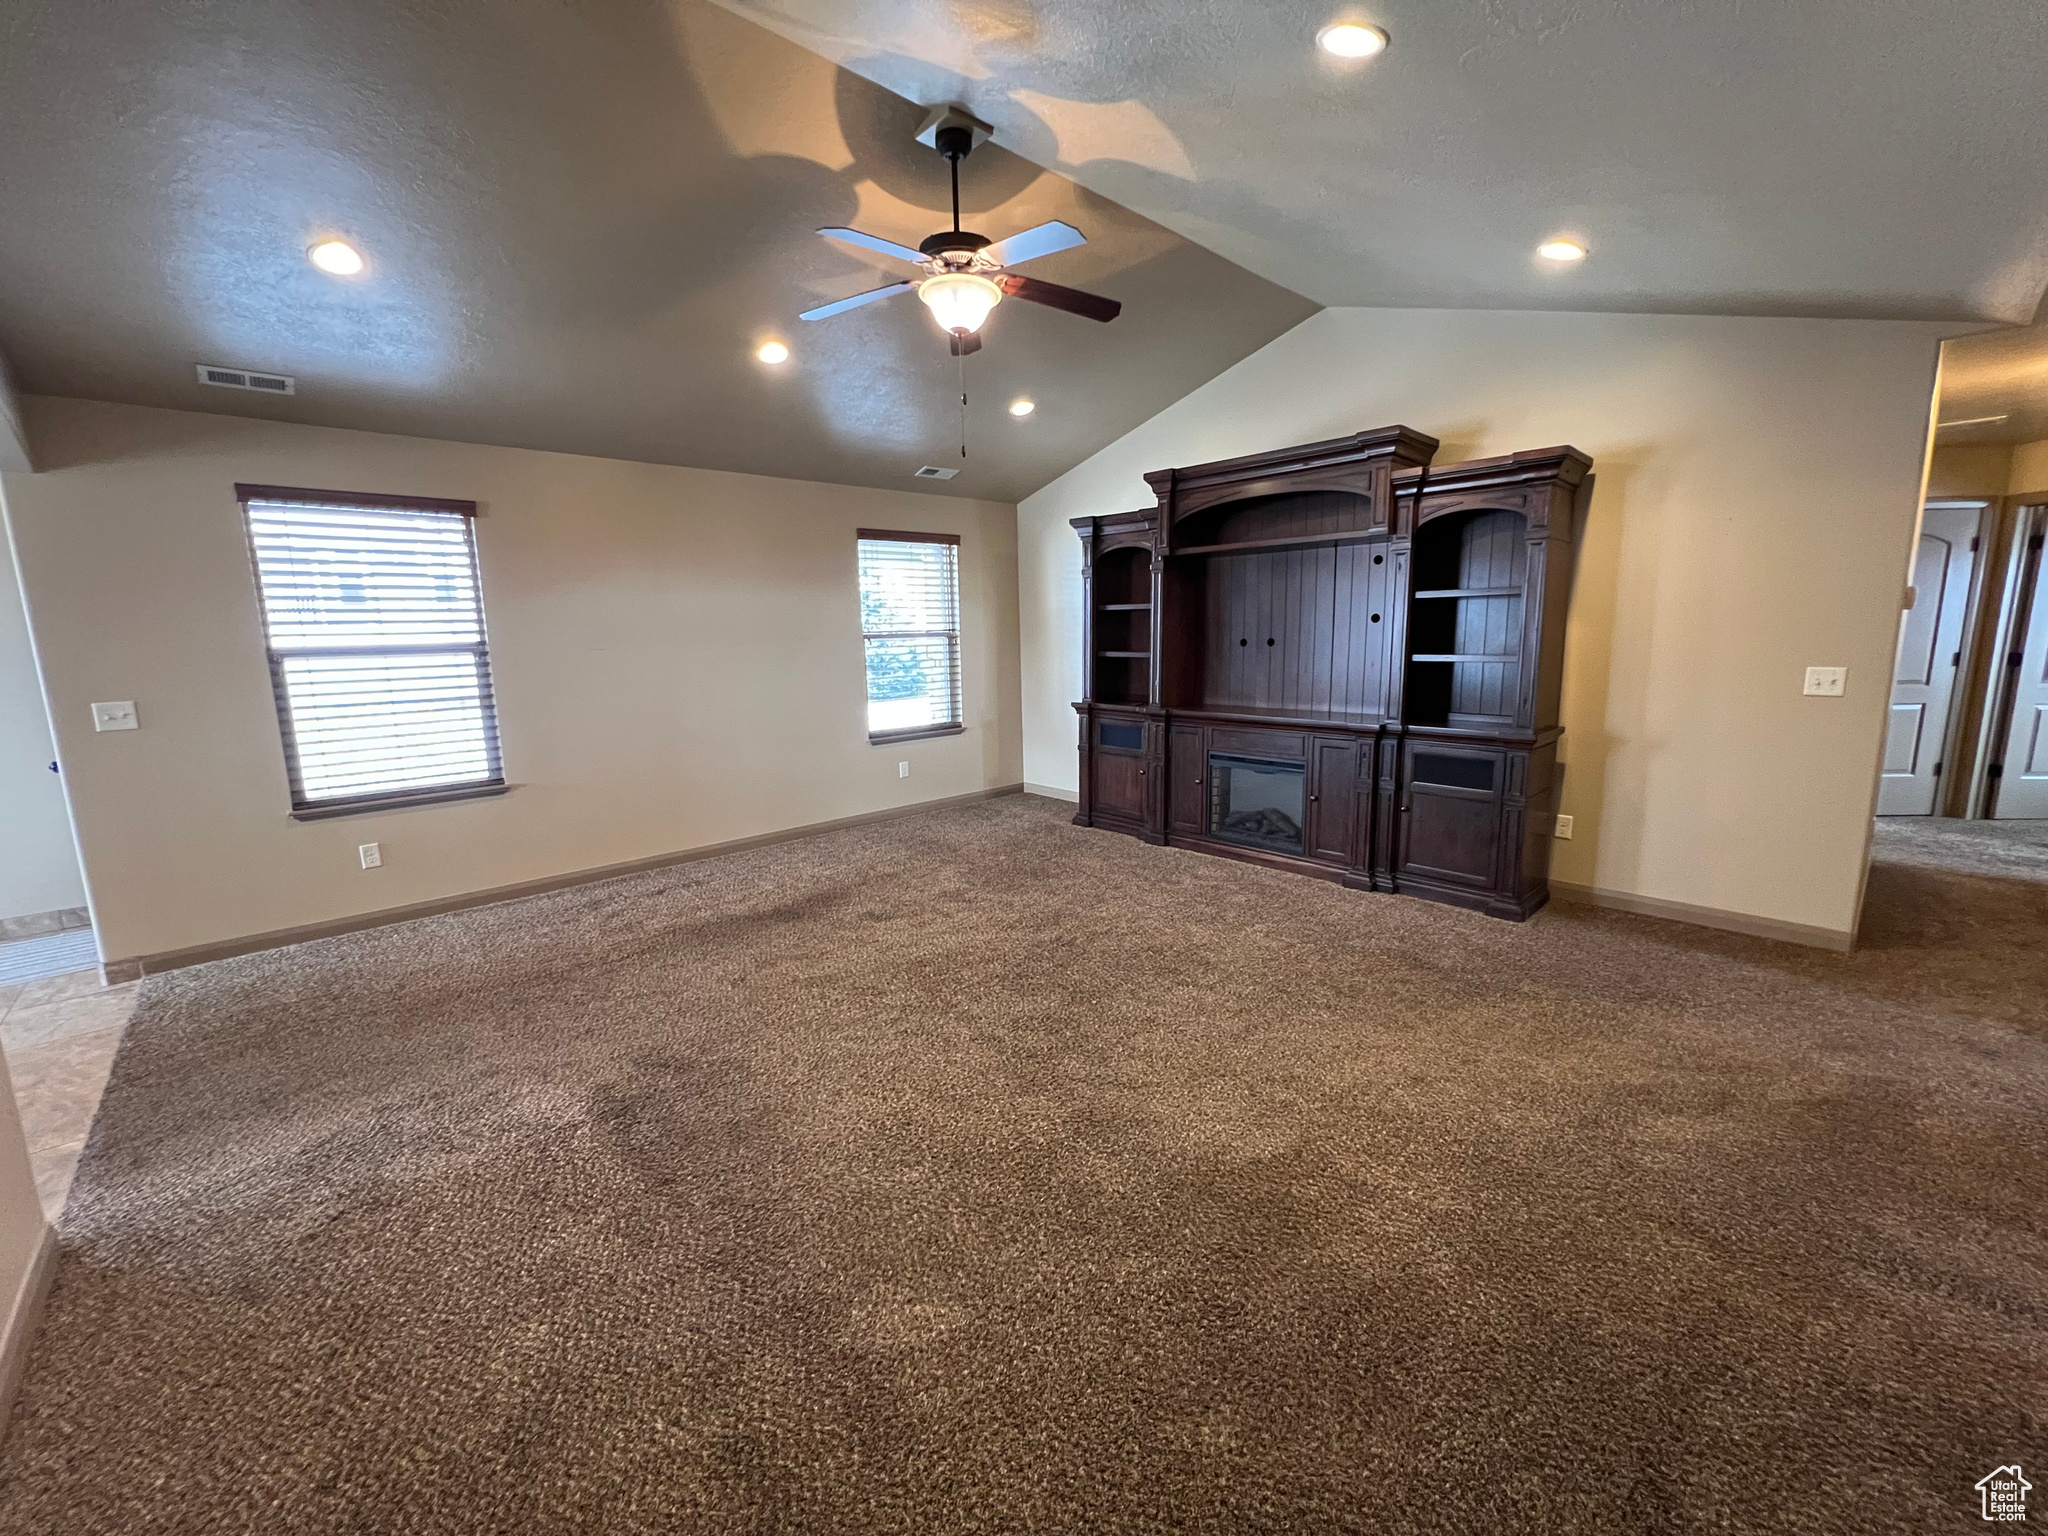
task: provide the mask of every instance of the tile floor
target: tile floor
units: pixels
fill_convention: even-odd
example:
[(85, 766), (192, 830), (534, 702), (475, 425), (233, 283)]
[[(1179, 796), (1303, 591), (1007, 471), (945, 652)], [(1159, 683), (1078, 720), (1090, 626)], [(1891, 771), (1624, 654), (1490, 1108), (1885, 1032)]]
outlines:
[(92, 1122), (114, 1056), (135, 1001), (138, 983), (103, 987), (96, 968), (21, 982), (0, 983), (0, 1041), (27, 1137), (33, 1170), (46, 1214), (54, 1221), (60, 1215), (79, 1155)]
[(98, 964), (99, 957), (94, 932), (88, 928), (63, 931), (0, 943), (0, 986), (68, 972)]

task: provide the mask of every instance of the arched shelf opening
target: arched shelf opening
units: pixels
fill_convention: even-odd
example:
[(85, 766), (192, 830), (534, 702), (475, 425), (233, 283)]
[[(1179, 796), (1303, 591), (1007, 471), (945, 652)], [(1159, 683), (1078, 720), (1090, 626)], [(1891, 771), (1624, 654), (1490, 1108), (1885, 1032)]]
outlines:
[(1363, 537), (1373, 530), (1373, 504), (1369, 495), (1343, 490), (1314, 490), (1281, 493), (1232, 501), (1191, 514), (1176, 524), (1172, 543), (1176, 550), (1196, 552), (1236, 546), (1272, 547), (1275, 543)]

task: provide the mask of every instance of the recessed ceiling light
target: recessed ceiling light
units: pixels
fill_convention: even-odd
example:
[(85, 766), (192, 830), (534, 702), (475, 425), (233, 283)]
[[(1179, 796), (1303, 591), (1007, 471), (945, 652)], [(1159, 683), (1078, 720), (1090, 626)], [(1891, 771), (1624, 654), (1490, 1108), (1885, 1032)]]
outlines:
[(1573, 263), (1583, 260), (1587, 254), (1587, 248), (1576, 240), (1561, 237), (1547, 240), (1538, 246), (1537, 255), (1545, 260), (1561, 263)]
[(772, 365), (778, 365), (787, 361), (790, 355), (789, 347), (778, 341), (769, 341), (758, 349), (756, 355), (760, 361)]
[(361, 272), (365, 267), (364, 257), (353, 247), (342, 240), (327, 240), (313, 246), (308, 253), (309, 258), (316, 267), (332, 275), (351, 276)]
[(2008, 419), (2008, 414), (1996, 415), (1950, 421), (1939, 422), (1938, 427), (1947, 428), (1999, 423)]
[(1352, 59), (1372, 57), (1383, 51), (1388, 45), (1387, 33), (1376, 27), (1356, 22), (1341, 22), (1325, 27), (1317, 36), (1317, 42), (1324, 51), (1338, 57)]
[(1022, 418), (1031, 415), (1035, 409), (1035, 402), (1028, 398), (1019, 398), (1011, 403), (1008, 408), (1009, 412), (1013, 417)]

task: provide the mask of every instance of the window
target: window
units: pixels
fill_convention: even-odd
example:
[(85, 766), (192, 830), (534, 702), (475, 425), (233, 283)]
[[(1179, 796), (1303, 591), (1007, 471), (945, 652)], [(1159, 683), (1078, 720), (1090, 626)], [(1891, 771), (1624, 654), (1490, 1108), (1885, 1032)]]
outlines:
[(868, 698), (868, 725), (871, 742), (962, 731), (959, 643), (957, 536), (862, 529), (858, 534), (858, 561)]
[(501, 791), (504, 787), (473, 535), (474, 504), (238, 485), (265, 624), (270, 670), (282, 730), (294, 816), (305, 819), (357, 810)]

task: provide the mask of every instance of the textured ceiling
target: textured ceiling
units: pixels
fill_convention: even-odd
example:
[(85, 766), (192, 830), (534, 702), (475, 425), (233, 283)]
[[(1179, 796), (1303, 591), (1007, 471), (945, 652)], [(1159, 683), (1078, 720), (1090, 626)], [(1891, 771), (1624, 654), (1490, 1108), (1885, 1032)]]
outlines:
[(1936, 437), (1939, 445), (2012, 444), (2048, 439), (2048, 325), (1965, 336), (1944, 344), (1939, 421), (1971, 423), (1941, 429)]
[[(1011, 500), (1025, 495), (1314, 311), (1314, 305), (1065, 179), (990, 146), (966, 164), (968, 225), (997, 238), (1054, 216), (1078, 225), (1092, 243), (1032, 265), (1032, 273), (1121, 299), (1125, 314), (1110, 326), (1012, 301), (999, 307), (966, 369), (971, 457), (947, 486), (907, 478), (921, 464), (959, 465), (957, 369), (930, 317), (909, 297), (808, 326), (795, 313), (882, 282), (883, 265), (816, 237), (816, 226), (848, 223), (910, 243), (947, 224), (944, 162), (912, 140), (919, 108), (767, 31), (698, 0), (238, 0), (83, 3), (14, 0), (0, 18), (0, 344), (25, 391)], [(270, 398), (198, 386), (192, 371), (202, 361), (295, 374), (298, 396)], [(303, 252), (321, 235), (345, 235), (369, 255), (365, 277), (341, 283), (311, 269)], [(753, 347), (773, 335), (796, 348), (780, 370), (753, 361)], [(1020, 393), (1041, 405), (1024, 423), (1003, 410)]]
[[(895, 90), (927, 101), (957, 96), (999, 127), (1006, 144), (1277, 282), (1324, 304), (1589, 309), (2031, 321), (2048, 279), (2048, 29), (2036, 0), (1422, 0), (824, 0), (720, 0)], [(1339, 15), (1377, 22), (1393, 39), (1379, 59), (1339, 65), (1313, 48), (1314, 32)], [(1551, 233), (1577, 234), (1594, 254), (1575, 270), (1544, 270), (1531, 253)]]

